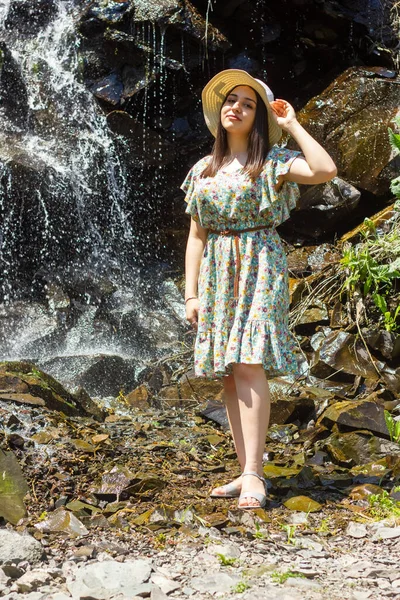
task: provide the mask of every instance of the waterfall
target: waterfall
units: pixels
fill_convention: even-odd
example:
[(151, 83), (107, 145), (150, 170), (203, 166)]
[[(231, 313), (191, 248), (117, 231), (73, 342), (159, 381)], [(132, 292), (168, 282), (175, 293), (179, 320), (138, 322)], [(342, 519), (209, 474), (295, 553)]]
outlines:
[[(56, 0), (50, 22), (35, 33), (20, 35), (10, 14), (13, 4), (4, 0), (0, 6), (0, 41), (3, 47), (3, 71), (12, 69), (12, 77), (18, 81), (26, 100), (12, 121), (9, 110), (0, 109), (0, 168), (2, 173), (0, 188), (0, 208), (3, 224), (0, 243), (0, 263), (3, 268), (1, 279), (3, 297), (7, 300), (13, 286), (21, 252), (22, 229), (30, 228), (31, 242), (28, 257), (23, 253), (22, 270), (35, 272), (57, 268), (67, 256), (69, 263), (79, 267), (93, 261), (99, 266), (117, 253), (121, 255), (132, 243), (132, 233), (126, 213), (126, 180), (106, 120), (93, 97), (80, 80), (81, 65), (79, 54), (80, 39), (75, 30), (76, 10), (71, 0)], [(15, 202), (13, 179), (22, 174), (27, 178), (27, 197)]]
[[(165, 273), (166, 265), (156, 265), (150, 248), (139, 258), (138, 242), (147, 243), (145, 237), (132, 229), (134, 202), (151, 216), (150, 200), (136, 173), (131, 172), (129, 182), (120, 154), (126, 142), (120, 134), (111, 132), (106, 116), (82, 80), (81, 38), (76, 25), (81, 7), (72, 0), (37, 1), (40, 11), (32, 17), (25, 12), (31, 3), (0, 0), (0, 352), (0, 360), (30, 359), (72, 388), (83, 384), (92, 395), (117, 395), (122, 386), (131, 390), (147, 363), (164, 354), (182, 337), (184, 312), (180, 293)], [(161, 32), (161, 41), (157, 46), (161, 91), (165, 89), (165, 32)], [(155, 163), (153, 181), (161, 187), (160, 167)], [(147, 149), (146, 131), (143, 127), (143, 151)], [(146, 104), (158, 102), (159, 98), (146, 99)], [(163, 153), (159, 147), (153, 161)], [(151, 38), (157, 39), (154, 26)]]

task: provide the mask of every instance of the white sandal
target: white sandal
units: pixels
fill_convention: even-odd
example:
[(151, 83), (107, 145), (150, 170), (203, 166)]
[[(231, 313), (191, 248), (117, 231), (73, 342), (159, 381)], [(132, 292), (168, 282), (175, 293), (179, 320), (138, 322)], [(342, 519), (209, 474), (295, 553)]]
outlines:
[[(241, 484), (239, 488), (238, 485), (233, 483), (229, 483), (224, 485), (223, 485), (213, 489), (210, 495), (211, 498), (239, 498), (241, 491)], [(214, 493), (217, 488), (223, 490), (223, 493)]]
[[(266, 505), (266, 493), (264, 494), (257, 492), (247, 491), (249, 492), (244, 492), (239, 495), (238, 508), (241, 509), (246, 510), (262, 508)], [(261, 476), (256, 472), (250, 471), (242, 473), (242, 477), (250, 475), (256, 477), (263, 482), (266, 491), (266, 482), (265, 478)], [(259, 502), (259, 505), (257, 506), (249, 504), (245, 505), (241, 505), (240, 502), (243, 498), (247, 498), (249, 497), (253, 498)]]

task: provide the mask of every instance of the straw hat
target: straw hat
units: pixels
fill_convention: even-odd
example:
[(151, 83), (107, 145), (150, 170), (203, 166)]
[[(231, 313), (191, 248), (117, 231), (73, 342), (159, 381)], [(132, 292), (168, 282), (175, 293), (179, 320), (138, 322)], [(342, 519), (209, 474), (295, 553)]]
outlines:
[(217, 74), (207, 83), (202, 92), (202, 97), (203, 111), (206, 123), (213, 136), (216, 137), (217, 129), (220, 118), (220, 112), (224, 101), (228, 93), (235, 87), (241, 85), (249, 86), (257, 92), (265, 103), (268, 113), (269, 141), (271, 146), (277, 143), (281, 139), (282, 131), (272, 116), (272, 110), (270, 104), (274, 99), (273, 93), (265, 83), (253, 77), (245, 71), (237, 69), (227, 69)]

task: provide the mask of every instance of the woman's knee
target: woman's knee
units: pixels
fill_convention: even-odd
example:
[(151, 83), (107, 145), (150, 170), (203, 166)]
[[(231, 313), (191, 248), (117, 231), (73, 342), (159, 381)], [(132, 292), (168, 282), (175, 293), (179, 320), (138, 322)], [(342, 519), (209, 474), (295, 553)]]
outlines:
[(230, 375), (224, 376), (223, 380), (224, 390), (226, 394), (229, 394), (236, 393), (236, 387), (234, 377), (231, 373)]
[(233, 367), (234, 378), (243, 380), (247, 382), (252, 382), (256, 378), (265, 377), (265, 372), (262, 364), (255, 364), (235, 363)]

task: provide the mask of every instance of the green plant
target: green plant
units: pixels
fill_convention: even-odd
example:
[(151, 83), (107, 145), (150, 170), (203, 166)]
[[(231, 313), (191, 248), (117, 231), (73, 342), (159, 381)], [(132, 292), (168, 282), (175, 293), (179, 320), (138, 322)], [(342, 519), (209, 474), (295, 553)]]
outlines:
[(261, 531), (259, 523), (255, 523), (255, 530), (256, 530), (253, 535), (254, 535), (254, 538), (259, 539), (264, 539), (265, 537), (265, 533)]
[(377, 293), (388, 288), (392, 283), (394, 279), (400, 278), (400, 262), (397, 258), (394, 262), (387, 264), (381, 264), (374, 255), (374, 246), (379, 248), (379, 244), (375, 244), (367, 239), (365, 242), (354, 247), (350, 246), (345, 249), (340, 263), (350, 272), (344, 283), (344, 288), (350, 291), (362, 286), (363, 295), (366, 296), (370, 291)]
[(329, 525), (329, 519), (327, 518), (323, 518), (320, 523), (318, 527), (314, 530), (318, 533), (329, 533), (329, 528), (328, 523)]
[(384, 490), (378, 494), (373, 494), (368, 497), (368, 501), (370, 506), (370, 515), (378, 519), (384, 519), (390, 517), (400, 517), (400, 503), (391, 498), (386, 490)]
[(379, 308), (382, 313), (384, 321), (384, 326), (387, 331), (396, 331), (400, 329), (400, 324), (397, 323), (397, 318), (400, 314), (400, 305), (398, 305), (393, 315), (388, 308), (387, 303), (385, 297), (375, 292), (372, 297), (376, 306)]
[(235, 564), (236, 560), (236, 558), (228, 557), (221, 553), (217, 553), (217, 556), (222, 566), (231, 566)]
[(154, 542), (156, 547), (160, 549), (163, 549), (165, 546), (167, 539), (166, 535), (164, 533), (160, 532), (154, 538)]
[(241, 581), (231, 588), (232, 593), (242, 593), (249, 589), (251, 587), (250, 586), (247, 582)]
[(294, 572), (290, 570), (287, 571), (282, 573), (281, 573), (277, 571), (272, 572), (271, 575), (272, 580), (276, 583), (282, 584), (283, 583), (289, 578), (294, 577), (304, 578), (305, 576), (299, 573)]
[(395, 442), (400, 443), (400, 420), (396, 421), (393, 417), (390, 412), (385, 410), (384, 413), (385, 420), (388, 431), (391, 441)]
[(287, 542), (290, 544), (295, 544), (296, 525), (285, 524), (281, 526), (282, 530), (286, 532), (287, 536)]

